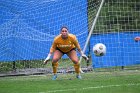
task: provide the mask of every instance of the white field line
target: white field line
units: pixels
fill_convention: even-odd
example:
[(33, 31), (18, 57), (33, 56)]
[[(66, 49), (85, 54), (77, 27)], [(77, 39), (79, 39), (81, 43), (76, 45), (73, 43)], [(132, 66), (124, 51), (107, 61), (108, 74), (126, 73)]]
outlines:
[(66, 91), (65, 92), (69, 91), (82, 90), (94, 89), (107, 88), (116, 87), (129, 86), (139, 86), (140, 84), (140, 83), (136, 83), (138, 84), (126, 84), (114, 85), (100, 86), (91, 87), (79, 88), (75, 88), (62, 90), (55, 90), (43, 92), (38, 92), (41, 93), (51, 93), (62, 92)]

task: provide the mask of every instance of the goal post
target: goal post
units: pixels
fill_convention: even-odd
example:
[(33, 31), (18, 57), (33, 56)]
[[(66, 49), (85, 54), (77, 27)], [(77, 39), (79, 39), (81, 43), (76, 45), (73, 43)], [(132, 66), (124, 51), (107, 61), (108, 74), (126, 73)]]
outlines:
[[(92, 34), (95, 26), (96, 24), (96, 22), (98, 18), (102, 7), (104, 2), (104, 0), (101, 0), (100, 4), (98, 8), (97, 6), (96, 14), (92, 16), (94, 16), (93, 19), (94, 17), (93, 22), (88, 35), (83, 49), (83, 53), (85, 53), (86, 50), (90, 40)], [(82, 60), (82, 57), (80, 57), (80, 64)], [(81, 70), (83, 69), (80, 69), (81, 73), (85, 73)], [(100, 1), (100, 0), (99, 0), (99, 1)]]
[(104, 2), (104, 0), (101, 0), (101, 1), (98, 11), (97, 9), (97, 14), (96, 14), (94, 19), (92, 20), (94, 20), (91, 27), (87, 38), (86, 41), (85, 45), (83, 49), (83, 52), (85, 52), (89, 42), (91, 36), (93, 32), (94, 28), (96, 24), (96, 22), (98, 18), (102, 7)]

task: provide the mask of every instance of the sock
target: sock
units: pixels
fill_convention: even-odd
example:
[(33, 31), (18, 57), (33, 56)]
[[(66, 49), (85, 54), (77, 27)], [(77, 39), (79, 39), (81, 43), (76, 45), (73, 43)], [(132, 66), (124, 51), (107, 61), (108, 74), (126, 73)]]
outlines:
[(74, 65), (75, 71), (78, 76), (80, 73), (80, 63), (79, 62), (75, 64)]
[(58, 63), (59, 62), (52, 62), (53, 72), (55, 75), (57, 73)]

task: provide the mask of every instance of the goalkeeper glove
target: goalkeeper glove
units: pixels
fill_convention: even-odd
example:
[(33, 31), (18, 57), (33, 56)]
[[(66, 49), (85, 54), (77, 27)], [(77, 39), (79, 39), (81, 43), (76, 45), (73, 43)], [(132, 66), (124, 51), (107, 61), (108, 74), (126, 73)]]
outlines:
[(47, 57), (44, 61), (44, 64), (48, 64), (47, 63), (50, 59), (51, 55), (50, 52)]
[(80, 52), (82, 57), (87, 61), (90, 59), (81, 51), (82, 52)]

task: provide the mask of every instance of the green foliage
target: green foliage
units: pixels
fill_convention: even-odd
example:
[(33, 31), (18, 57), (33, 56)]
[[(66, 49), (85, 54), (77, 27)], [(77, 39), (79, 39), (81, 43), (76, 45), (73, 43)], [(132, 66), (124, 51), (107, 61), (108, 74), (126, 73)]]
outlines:
[(4, 62), (6, 63), (0, 62), (0, 73), (3, 72), (9, 71), (13, 70), (12, 65), (12, 63)]
[[(105, 2), (101, 10), (101, 12), (95, 27), (94, 32), (94, 33), (111, 32), (116, 32), (133, 31), (138, 31), (140, 28), (140, 20), (139, 22), (140, 16), (139, 17), (140, 11), (140, 1), (138, 0), (105, 0)], [(89, 18), (90, 18), (89, 20), (93, 19), (94, 17), (91, 18), (90, 16), (94, 16), (96, 15), (92, 13), (98, 9), (89, 5), (92, 5), (92, 3), (98, 3), (96, 2), (100, 0), (89, 0), (89, 4), (88, 5), (90, 6), (88, 10)], [(89, 21), (89, 26), (91, 26), (91, 24)], [(100, 27), (100, 32), (99, 30)]]
[(19, 61), (7, 62), (0, 62), (0, 73), (3, 73), (11, 71), (15, 71), (16, 69), (20, 69), (33, 68), (39, 68), (44, 67), (43, 62), (42, 60), (17, 60)]

